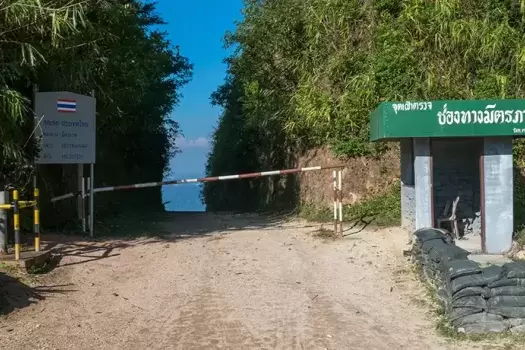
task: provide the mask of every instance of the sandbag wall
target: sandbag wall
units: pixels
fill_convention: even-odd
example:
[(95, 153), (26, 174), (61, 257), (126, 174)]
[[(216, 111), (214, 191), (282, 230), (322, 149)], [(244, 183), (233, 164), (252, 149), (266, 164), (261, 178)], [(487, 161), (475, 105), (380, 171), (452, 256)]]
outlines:
[(525, 333), (525, 262), (514, 262), (499, 266), (482, 267), (477, 263), (468, 259), (469, 252), (457, 247), (454, 242), (444, 231), (436, 229), (421, 229), (414, 233), (415, 239), (413, 250), (413, 258), (420, 267), (422, 278), (435, 289), (438, 298), (445, 310), (450, 323), (458, 332), (471, 333), (504, 332)]

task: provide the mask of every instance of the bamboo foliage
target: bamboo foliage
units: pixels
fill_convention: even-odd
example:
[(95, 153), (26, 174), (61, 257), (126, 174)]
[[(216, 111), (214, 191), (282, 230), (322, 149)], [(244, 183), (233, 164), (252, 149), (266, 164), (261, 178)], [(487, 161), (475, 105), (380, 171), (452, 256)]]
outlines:
[(47, 63), (44, 55), (46, 42), (53, 47), (58, 47), (65, 36), (75, 33), (84, 22), (84, 10), (85, 6), (82, 2), (66, 1), (16, 0), (1, 0), (0, 5), (0, 129), (0, 137), (2, 144), (0, 158), (5, 161), (17, 159), (25, 159), (25, 150), (20, 147), (20, 143), (23, 132), (20, 127), (28, 113), (31, 101), (18, 89), (12, 85), (28, 74), (33, 74), (39, 65)]
[(0, 186), (16, 183), (26, 184), (26, 177), (32, 172), (32, 158), (37, 150), (30, 139), (33, 121), (31, 110), (32, 85), (38, 85), (41, 91), (71, 91), (87, 95), (95, 89), (97, 100), (97, 163), (100, 174), (107, 182), (160, 181), (168, 167), (169, 159), (176, 150), (174, 143), (179, 125), (169, 119), (170, 112), (179, 99), (180, 88), (191, 78), (191, 65), (166, 38), (166, 34), (153, 27), (163, 24), (162, 18), (157, 14), (153, 3), (131, 0), (0, 0), (0, 141)]
[[(525, 32), (525, 0), (500, 1), (496, 0), (374, 0), (273, 0), (269, 1), (245, 1), (245, 18), (228, 37), (228, 42), (238, 47), (229, 61), (229, 80), (238, 81), (242, 96), (235, 101), (241, 106), (226, 104), (224, 115), (228, 115), (229, 108), (242, 109), (242, 123), (236, 122), (236, 128), (249, 127), (251, 136), (254, 128), (269, 138), (276, 137), (282, 141), (250, 139), (238, 144), (259, 144), (251, 158), (262, 159), (264, 154), (276, 151), (272, 148), (302, 150), (324, 145), (332, 147), (338, 154), (352, 156), (377, 154), (377, 148), (368, 142), (368, 115), (382, 101), (443, 99), (520, 98), (524, 96)], [(217, 150), (230, 147), (224, 138), (218, 138), (210, 157), (209, 173), (233, 172), (228, 154)], [(224, 118), (218, 126), (217, 135), (221, 133), (228, 119)], [(261, 164), (267, 169), (275, 164)]]

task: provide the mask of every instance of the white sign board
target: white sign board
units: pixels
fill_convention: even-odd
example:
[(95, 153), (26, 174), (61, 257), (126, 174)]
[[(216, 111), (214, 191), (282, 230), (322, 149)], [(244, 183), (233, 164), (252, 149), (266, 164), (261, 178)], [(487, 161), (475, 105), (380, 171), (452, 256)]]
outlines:
[(40, 145), (40, 155), (34, 160), (38, 164), (94, 164), (96, 156), (96, 101), (93, 97), (67, 92), (38, 92), (35, 97), (35, 108), (36, 122), (39, 123), (36, 129), (36, 135)]

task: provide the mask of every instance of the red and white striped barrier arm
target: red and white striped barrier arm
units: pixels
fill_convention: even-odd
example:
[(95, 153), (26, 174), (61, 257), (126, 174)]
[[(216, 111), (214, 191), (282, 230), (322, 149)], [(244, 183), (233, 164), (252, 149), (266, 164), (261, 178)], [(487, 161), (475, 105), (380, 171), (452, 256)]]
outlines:
[[(140, 184), (107, 187), (97, 188), (92, 191), (95, 193), (106, 192), (135, 189), (157, 187), (167, 185), (171, 185), (193, 183), (199, 183), (243, 179), (280, 175), (299, 173), (313, 171), (335, 169), (340, 169), (345, 167), (338, 164), (338, 166), (329, 166), (325, 167), (319, 166), (299, 168), (289, 169), (270, 171), (249, 173), (230, 175), (189, 179), (172, 180), (160, 182), (138, 183)], [(77, 192), (72, 192), (67, 194), (52, 198), (51, 203), (81, 195), (81, 191)]]

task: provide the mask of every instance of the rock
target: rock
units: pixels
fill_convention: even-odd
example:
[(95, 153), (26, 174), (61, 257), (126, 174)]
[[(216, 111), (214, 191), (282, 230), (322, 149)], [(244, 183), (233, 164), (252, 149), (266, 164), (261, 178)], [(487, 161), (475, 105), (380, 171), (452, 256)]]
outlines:
[(460, 333), (471, 334), (494, 333), (500, 333), (506, 331), (507, 327), (501, 322), (487, 322), (485, 323), (469, 324), (458, 328), (457, 331)]
[(525, 260), (525, 250), (521, 250), (517, 252), (514, 256), (516, 259), (521, 260)]
[(505, 319), (504, 323), (509, 327), (515, 327), (525, 325), (525, 319), (521, 318), (507, 318), (509, 319)]
[(514, 334), (524, 334), (525, 332), (525, 325), (521, 325), (514, 327), (510, 328), (510, 332)]
[(506, 255), (508, 255), (510, 257), (515, 257), (519, 252), (521, 248), (521, 247), (518, 243), (514, 241), (510, 250)]

